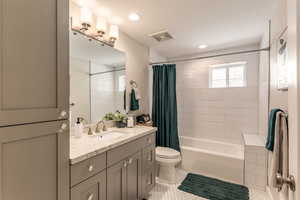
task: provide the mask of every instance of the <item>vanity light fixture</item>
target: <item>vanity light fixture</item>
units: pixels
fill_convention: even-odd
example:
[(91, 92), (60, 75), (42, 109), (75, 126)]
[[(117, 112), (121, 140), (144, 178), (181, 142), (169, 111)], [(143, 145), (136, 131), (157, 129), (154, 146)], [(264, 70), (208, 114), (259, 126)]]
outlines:
[(92, 13), (90, 9), (86, 7), (82, 7), (81, 9), (81, 13), (80, 17), (81, 23), (82, 26), (80, 30), (84, 32), (88, 30), (89, 30), (90, 26), (91, 28), (92, 18)]
[[(87, 37), (89, 41), (95, 40), (102, 43), (103, 44), (113, 47), (116, 41), (119, 37), (119, 28), (117, 24), (112, 22), (111, 22), (110, 26), (107, 22), (107, 18), (102, 15), (96, 16), (96, 21), (93, 21), (93, 14), (89, 7), (86, 7), (82, 6), (80, 12), (80, 20), (75, 21), (73, 18), (71, 19), (72, 23), (72, 29), (74, 36), (78, 33), (82, 34)], [(109, 29), (108, 31), (108, 27), (109, 25)]]
[(115, 42), (119, 37), (119, 27), (117, 25), (113, 24), (111, 25), (110, 26), (109, 38), (110, 42), (114, 44)]
[(97, 33), (96, 36), (102, 38), (107, 31), (107, 22), (105, 18), (100, 16), (98, 18), (97, 16), (96, 29)]

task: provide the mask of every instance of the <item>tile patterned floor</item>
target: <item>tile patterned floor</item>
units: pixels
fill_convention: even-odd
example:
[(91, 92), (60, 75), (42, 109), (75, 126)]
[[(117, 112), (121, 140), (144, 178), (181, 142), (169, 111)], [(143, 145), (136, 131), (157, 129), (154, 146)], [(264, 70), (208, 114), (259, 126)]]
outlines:
[[(185, 177), (187, 173), (181, 170), (178, 170), (177, 173), (178, 181), (177, 179), (178, 184), (167, 184), (163, 183), (158, 180), (156, 186), (150, 194), (150, 196), (147, 200), (207, 200), (205, 199), (197, 196), (178, 190), (177, 188), (182, 181)], [(250, 190), (250, 200), (271, 200), (267, 197), (266, 193), (262, 192), (263, 191)]]

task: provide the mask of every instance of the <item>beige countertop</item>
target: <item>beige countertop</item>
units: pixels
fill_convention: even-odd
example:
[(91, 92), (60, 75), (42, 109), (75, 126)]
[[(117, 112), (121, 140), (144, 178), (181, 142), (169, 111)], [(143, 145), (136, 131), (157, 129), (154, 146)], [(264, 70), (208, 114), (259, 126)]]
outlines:
[(157, 131), (157, 129), (153, 127), (140, 126), (136, 126), (133, 128), (109, 128), (107, 133), (112, 132), (118, 132), (123, 134), (121, 136), (110, 140), (102, 140), (98, 138), (100, 137), (94, 136), (90, 136), (86, 134), (82, 135), (80, 138), (76, 138), (73, 136), (70, 137), (70, 163), (75, 164), (79, 162), (94, 156), (102, 153), (116, 147), (129, 142)]

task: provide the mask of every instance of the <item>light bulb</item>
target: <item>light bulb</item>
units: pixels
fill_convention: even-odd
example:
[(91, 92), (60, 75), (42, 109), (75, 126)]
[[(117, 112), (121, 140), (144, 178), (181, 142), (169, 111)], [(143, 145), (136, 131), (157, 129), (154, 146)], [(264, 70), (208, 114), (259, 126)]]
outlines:
[(91, 25), (92, 21), (92, 13), (90, 9), (86, 7), (82, 7), (81, 10), (81, 22), (82, 24), (86, 24)]
[(112, 24), (111, 26), (110, 24), (110, 29), (109, 36), (111, 40), (115, 40), (119, 38), (119, 27), (116, 25)]
[(101, 16), (97, 17), (96, 29), (98, 33), (105, 34), (107, 30), (107, 22), (105, 18), (103, 17), (99, 17)]

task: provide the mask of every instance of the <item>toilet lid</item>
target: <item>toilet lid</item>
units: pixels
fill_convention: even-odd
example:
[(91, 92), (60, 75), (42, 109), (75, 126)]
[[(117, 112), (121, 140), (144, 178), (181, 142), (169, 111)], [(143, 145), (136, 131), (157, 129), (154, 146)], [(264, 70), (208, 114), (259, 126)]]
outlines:
[(165, 147), (156, 147), (156, 156), (160, 157), (161, 158), (166, 158), (171, 159), (178, 158), (180, 156), (180, 152), (177, 151), (173, 149)]

